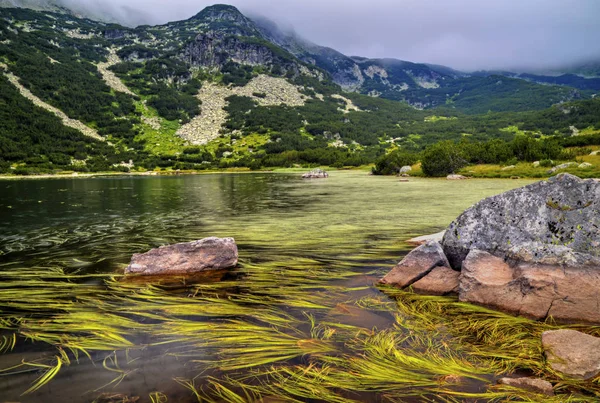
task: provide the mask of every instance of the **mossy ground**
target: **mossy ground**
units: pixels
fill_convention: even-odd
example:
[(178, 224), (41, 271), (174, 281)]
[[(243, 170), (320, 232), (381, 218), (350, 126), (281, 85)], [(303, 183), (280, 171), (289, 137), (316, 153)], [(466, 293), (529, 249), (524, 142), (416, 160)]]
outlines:
[(185, 146), (186, 142), (175, 134), (181, 125), (175, 121), (169, 121), (160, 117), (154, 108), (147, 106), (141, 101), (135, 102), (136, 110), (142, 114), (146, 118), (157, 120), (160, 124), (160, 129), (153, 128), (152, 126), (143, 122), (139, 124), (140, 133), (136, 138), (137, 141), (143, 141), (145, 144), (145, 150), (156, 155), (174, 155), (182, 153)]

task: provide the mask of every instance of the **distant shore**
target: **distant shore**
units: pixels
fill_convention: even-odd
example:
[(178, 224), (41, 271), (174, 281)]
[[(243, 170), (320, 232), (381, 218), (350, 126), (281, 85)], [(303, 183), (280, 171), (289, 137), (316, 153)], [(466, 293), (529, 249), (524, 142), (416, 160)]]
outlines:
[[(172, 170), (150, 171), (118, 172), (110, 171), (81, 173), (69, 171), (52, 174), (26, 175), (0, 175), (0, 180), (41, 179), (93, 178), (98, 177), (119, 177), (199, 175), (222, 173), (228, 174), (245, 173), (296, 173), (300, 174), (309, 171), (316, 167), (294, 167), (288, 168), (278, 167), (251, 170), (247, 168), (236, 168), (201, 170)], [(473, 179), (546, 179), (553, 175), (548, 173), (548, 168), (538, 167), (533, 167), (528, 163), (519, 163), (510, 169), (500, 165), (482, 164), (469, 166), (461, 169), (458, 173)], [(570, 168), (558, 171), (556, 173), (565, 172), (573, 174), (582, 178), (600, 178), (600, 155), (595, 162), (593, 168), (587, 169)], [(331, 167), (319, 167), (327, 172), (345, 171), (362, 171), (366, 173), (371, 171), (372, 165), (364, 165), (366, 166), (337, 168)], [(419, 164), (414, 164), (408, 178), (426, 178), (421, 169)]]

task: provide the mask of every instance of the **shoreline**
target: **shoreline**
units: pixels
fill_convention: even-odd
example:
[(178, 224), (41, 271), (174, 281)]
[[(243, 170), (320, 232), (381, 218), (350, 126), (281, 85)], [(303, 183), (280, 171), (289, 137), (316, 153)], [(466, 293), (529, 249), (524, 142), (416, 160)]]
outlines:
[[(229, 174), (275, 173), (303, 173), (315, 168), (313, 167), (300, 168), (298, 167), (289, 168), (279, 167), (259, 170), (251, 170), (247, 168), (235, 168), (195, 171), (196, 170), (166, 171), (121, 172), (107, 171), (81, 173), (69, 171), (63, 173), (31, 175), (20, 175), (0, 174), (0, 180), (14, 181), (19, 180), (62, 179), (86, 179), (102, 177), (166, 177), (190, 175)], [(512, 180), (516, 179), (527, 180), (544, 180), (550, 177), (526, 176), (511, 177), (506, 175), (488, 175), (482, 176), (477, 175), (467, 177), (471, 180), (478, 179), (496, 179)], [(370, 174), (371, 170), (371, 166), (363, 166), (359, 167), (343, 168), (320, 167), (328, 172), (361, 171)], [(427, 177), (418, 171), (406, 179), (423, 179), (446, 180), (446, 177)], [(375, 177), (395, 177), (392, 175), (372, 175)]]

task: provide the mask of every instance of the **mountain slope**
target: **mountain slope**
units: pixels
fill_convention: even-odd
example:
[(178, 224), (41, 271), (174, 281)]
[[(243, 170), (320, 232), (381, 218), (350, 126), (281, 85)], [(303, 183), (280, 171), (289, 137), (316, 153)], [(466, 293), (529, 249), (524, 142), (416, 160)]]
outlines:
[[(257, 23), (229, 5), (217, 5), (206, 8), (189, 19), (156, 26), (128, 27), (78, 18), (69, 14), (5, 8), (0, 21), (0, 75), (10, 97), (0, 105), (5, 121), (0, 127), (0, 168), (17, 170), (38, 169), (61, 169), (82, 170), (147, 168), (204, 169), (211, 167), (311, 164), (358, 165), (373, 162), (377, 157), (395, 148), (418, 150), (441, 139), (509, 139), (515, 134), (506, 127), (528, 125), (529, 132), (540, 134), (571, 133), (572, 115), (553, 119), (551, 126), (541, 124), (537, 114), (511, 112), (543, 109), (556, 103), (588, 97), (588, 93), (563, 86), (541, 85), (521, 79), (493, 76), (469, 76), (448, 68), (388, 59), (369, 59), (346, 56), (334, 50), (309, 43), (291, 33), (285, 33), (263, 21)], [(30, 112), (55, 129), (22, 138), (15, 132), (20, 126), (19, 117)], [(595, 126), (592, 108), (580, 108), (584, 115), (575, 124)], [(67, 136), (70, 142), (60, 140), (46, 151), (39, 144), (47, 144), (56, 131), (57, 139)], [(84, 136), (91, 133), (100, 136), (101, 141)], [(25, 153), (14, 153), (20, 147)]]

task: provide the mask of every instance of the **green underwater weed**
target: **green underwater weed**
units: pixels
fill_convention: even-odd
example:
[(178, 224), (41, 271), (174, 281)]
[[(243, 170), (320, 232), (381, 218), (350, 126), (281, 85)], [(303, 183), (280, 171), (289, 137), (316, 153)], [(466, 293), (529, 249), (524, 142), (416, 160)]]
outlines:
[[(0, 376), (16, 376), (26, 370), (42, 373), (24, 393), (35, 393), (55, 379), (66, 366), (77, 365), (81, 359), (102, 363), (103, 370), (116, 374), (111, 382), (98, 386), (97, 391), (115, 388), (136, 370), (136, 363), (128, 359), (127, 370), (120, 365), (122, 354), (155, 347), (197, 369), (199, 375), (192, 380), (176, 379), (177, 383), (200, 401), (252, 402), (275, 396), (281, 401), (357, 402), (366, 398), (385, 401), (401, 401), (408, 398), (451, 402), (478, 399), (485, 401), (583, 401), (600, 397), (599, 379), (586, 382), (565, 379), (545, 366), (539, 335), (545, 330), (560, 328), (551, 322), (541, 323), (458, 302), (456, 298), (422, 296), (388, 287), (381, 287), (385, 294), (374, 294), (368, 286), (343, 287), (343, 283), (364, 274), (347, 266), (334, 270), (307, 260), (306, 266), (289, 268), (281, 263), (244, 264), (238, 269), (239, 279), (197, 284), (141, 284), (113, 275), (70, 274), (58, 269), (37, 268), (0, 271), (0, 276), (8, 281), (0, 282), (0, 353), (6, 354), (26, 347), (28, 343), (43, 344), (51, 354), (0, 370)], [(522, 370), (553, 382), (558, 397), (552, 398), (494, 384), (496, 377)], [(389, 315), (390, 326), (380, 329), (344, 321), (344, 312), (353, 306), (361, 311)], [(151, 401), (164, 401), (166, 395), (150, 395)], [(598, 334), (599, 328), (585, 327), (587, 333)], [(328, 313), (336, 311), (335, 322)]]

